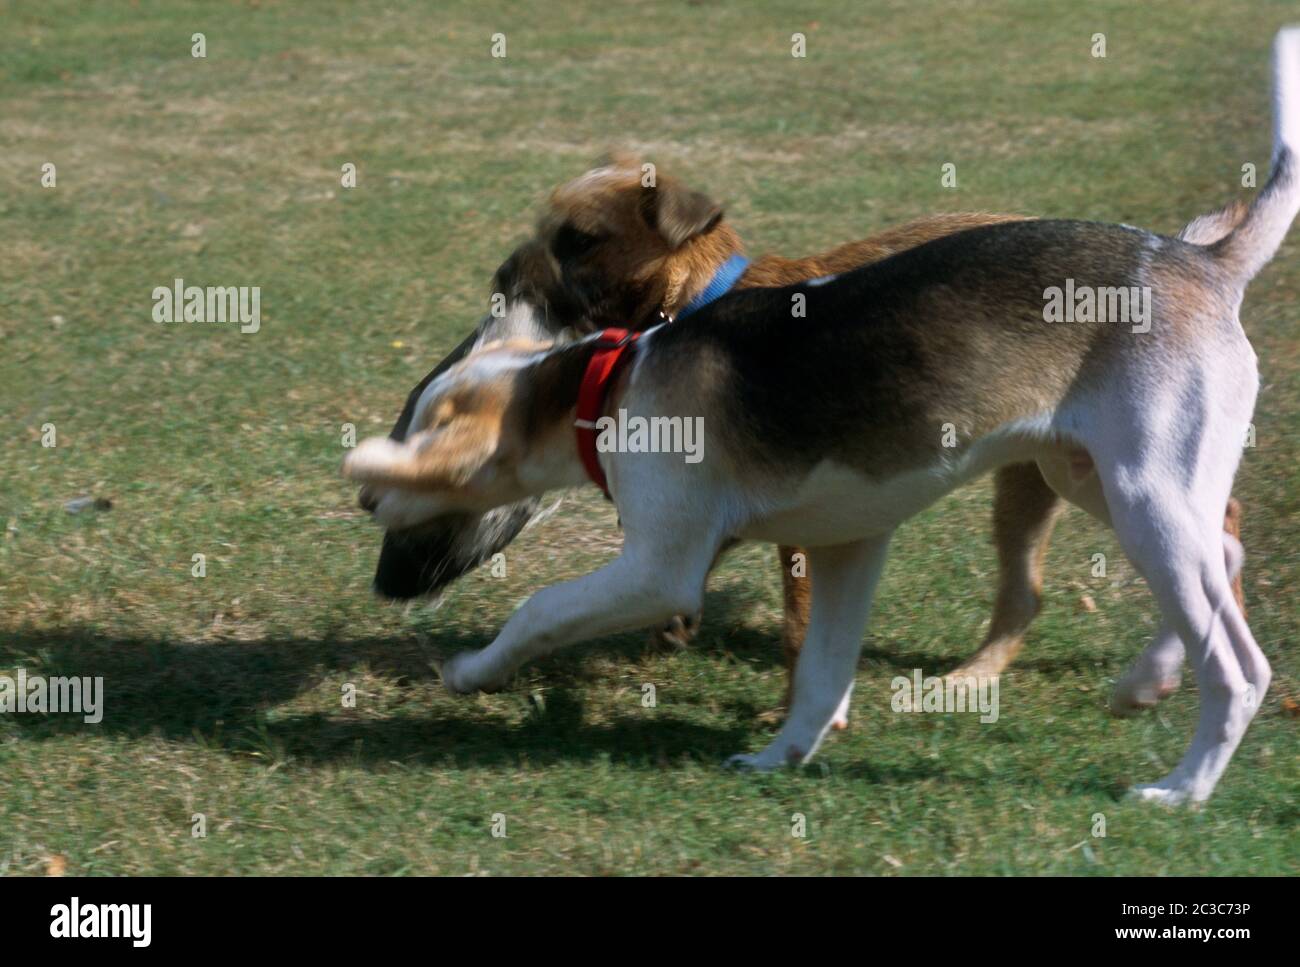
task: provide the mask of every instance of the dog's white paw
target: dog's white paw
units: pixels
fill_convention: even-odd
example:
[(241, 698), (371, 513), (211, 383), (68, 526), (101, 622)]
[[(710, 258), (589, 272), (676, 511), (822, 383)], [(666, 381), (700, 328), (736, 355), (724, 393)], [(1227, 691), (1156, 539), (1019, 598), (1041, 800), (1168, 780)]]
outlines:
[(1154, 707), (1162, 700), (1180, 687), (1181, 681), (1180, 676), (1176, 676), (1152, 679), (1130, 674), (1124, 677), (1117, 685), (1110, 701), (1110, 709), (1113, 714), (1120, 717), (1132, 716)]
[(786, 766), (794, 767), (802, 764), (808, 757), (806, 752), (796, 746), (781, 742), (779, 738), (757, 754), (737, 754), (725, 761), (728, 768), (750, 771), (769, 771)]
[(434, 659), (433, 664), (447, 691), (457, 695), (465, 695), (485, 690), (484, 686), (476, 678), (470, 666), (476, 652), (460, 652), (443, 660)]
[(1172, 808), (1197, 801), (1191, 789), (1184, 785), (1165, 780), (1155, 783), (1138, 785), (1131, 788), (1128, 793), (1129, 797), (1147, 802), (1151, 802)]
[(781, 763), (772, 763), (764, 760), (761, 754), (738, 754), (730, 757), (724, 763), (725, 768), (737, 771), (750, 772), (766, 772), (775, 768)]

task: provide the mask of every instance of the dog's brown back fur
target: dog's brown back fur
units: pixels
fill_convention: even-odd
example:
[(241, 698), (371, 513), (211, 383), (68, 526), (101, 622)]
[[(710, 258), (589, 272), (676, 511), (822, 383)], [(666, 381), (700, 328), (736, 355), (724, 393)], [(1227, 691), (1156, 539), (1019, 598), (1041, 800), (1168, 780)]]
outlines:
[[(527, 269), (530, 289), (555, 306), (576, 295), (591, 329), (654, 322), (657, 309), (674, 315), (706, 286), (729, 256), (745, 251), (738, 234), (724, 221), (721, 206), (669, 177), (656, 175), (654, 187), (645, 187), (644, 165), (628, 155), (616, 155), (582, 176), (555, 189), (539, 223)], [(947, 235), (996, 223), (1024, 220), (1023, 216), (985, 213), (947, 213), (920, 219), (806, 258), (761, 255), (750, 264), (737, 284), (742, 288), (785, 285), (851, 270)]]
[(986, 213), (952, 213), (931, 216), (888, 229), (867, 238), (847, 243), (823, 253), (802, 258), (789, 258), (773, 255), (764, 255), (753, 261), (739, 283), (742, 287), (783, 286), (823, 276), (841, 273), (877, 261), (935, 239), (970, 229), (1005, 222), (1024, 220), (1024, 216)]

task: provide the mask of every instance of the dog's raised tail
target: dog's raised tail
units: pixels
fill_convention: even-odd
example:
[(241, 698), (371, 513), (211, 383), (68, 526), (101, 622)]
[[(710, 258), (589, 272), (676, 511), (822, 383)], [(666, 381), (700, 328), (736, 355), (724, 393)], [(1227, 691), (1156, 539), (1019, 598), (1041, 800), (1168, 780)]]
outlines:
[[(1274, 43), (1274, 150), (1270, 178), (1252, 204), (1243, 211), (1235, 210), (1240, 220), (1233, 230), (1210, 246), (1210, 252), (1227, 264), (1243, 286), (1274, 256), (1300, 209), (1300, 121), (1300, 24), (1280, 29)], [(1209, 218), (1231, 218), (1232, 206)], [(1183, 236), (1195, 242), (1192, 223)]]

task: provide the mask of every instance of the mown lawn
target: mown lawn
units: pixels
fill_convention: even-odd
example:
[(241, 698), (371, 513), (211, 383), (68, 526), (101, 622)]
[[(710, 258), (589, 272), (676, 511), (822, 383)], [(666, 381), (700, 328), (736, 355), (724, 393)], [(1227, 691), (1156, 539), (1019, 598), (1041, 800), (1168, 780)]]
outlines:
[[(731, 775), (720, 760), (768, 741), (783, 686), (774, 551), (753, 545), (730, 556), (712, 579), (699, 644), (682, 654), (651, 653), (638, 633), (529, 666), (508, 693), (465, 700), (443, 694), (428, 661), (433, 650), (485, 645), (519, 601), (543, 585), (590, 569), (618, 550), (613, 513), (589, 488), (512, 546), (504, 578), (481, 570), (432, 607), (388, 607), (367, 592), (380, 541), (339, 476), (342, 424), (385, 433), (408, 389), (479, 318), (492, 270), (529, 227), (544, 193), (612, 146), (637, 150), (722, 199), (753, 249), (801, 254), (936, 210), (984, 209), (1129, 222), (1169, 232), (1239, 192), (1241, 165), (1268, 170), (1269, 40), (1295, 5), (1247, 0), (1200, 0), (1174, 5), (1057, 2), (855, 3), (490, 4), (74, 2), (0, 3), (0, 674), (103, 675), (108, 698), (101, 725), (70, 716), (0, 715), (0, 870), (12, 873), (460, 874), (464, 873), (1277, 874), (1300, 868), (1297, 618), (1300, 241), (1293, 238), (1252, 287), (1242, 314), (1264, 372), (1256, 439), (1241, 470), (1251, 626), (1275, 668), (1273, 687), (1209, 808), (1173, 813), (1122, 799), (1127, 785), (1160, 777), (1183, 753), (1198, 706), (1191, 686), (1141, 720), (1116, 721), (1104, 711), (1108, 689), (1155, 629), (1151, 601), (1109, 535), (1075, 511), (1062, 520), (1051, 554), (1045, 607), (1023, 657), (1002, 682), (1000, 720), (890, 712), (891, 677), (949, 668), (978, 642), (994, 591), (987, 484), (948, 498), (899, 532), (860, 667), (851, 731), (831, 738), (814, 766), (795, 774)], [(189, 284), (261, 286), (262, 328), (153, 323), (151, 290), (180, 276)], [(111, 511), (67, 514), (64, 503), (85, 494), (112, 499)], [(940, 186), (942, 164), (956, 164), (957, 189)], [(807, 35), (807, 58), (791, 57), (793, 32)], [(340, 187), (343, 164), (357, 165), (357, 188)], [(191, 57), (192, 33), (206, 34), (207, 57)], [(1094, 33), (1106, 34), (1107, 57), (1090, 57)], [(506, 34), (507, 57), (490, 56), (495, 32)], [(45, 163), (56, 165), (57, 187), (41, 187)], [(1107, 577), (1092, 576), (1095, 553), (1108, 556)], [(206, 577), (192, 577), (192, 555), (206, 555)]]

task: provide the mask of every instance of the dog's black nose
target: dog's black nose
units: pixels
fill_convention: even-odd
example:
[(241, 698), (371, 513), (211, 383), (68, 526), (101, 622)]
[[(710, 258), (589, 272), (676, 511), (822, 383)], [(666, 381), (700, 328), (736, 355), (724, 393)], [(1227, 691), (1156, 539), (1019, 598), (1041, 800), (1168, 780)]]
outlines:
[(358, 496), (358, 503), (361, 508), (369, 513), (374, 513), (378, 505), (378, 501), (369, 489), (362, 489)]

